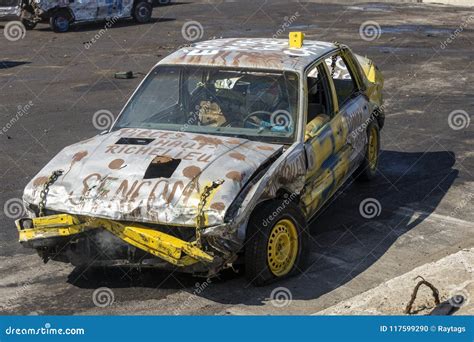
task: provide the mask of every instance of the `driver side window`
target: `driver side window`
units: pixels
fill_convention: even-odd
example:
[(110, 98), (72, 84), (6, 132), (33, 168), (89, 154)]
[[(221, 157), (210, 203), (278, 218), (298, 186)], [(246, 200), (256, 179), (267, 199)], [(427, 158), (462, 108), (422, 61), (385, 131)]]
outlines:
[(305, 140), (312, 138), (317, 131), (330, 121), (333, 111), (328, 89), (327, 73), (322, 63), (320, 63), (309, 71), (307, 75), (307, 119), (305, 133)]

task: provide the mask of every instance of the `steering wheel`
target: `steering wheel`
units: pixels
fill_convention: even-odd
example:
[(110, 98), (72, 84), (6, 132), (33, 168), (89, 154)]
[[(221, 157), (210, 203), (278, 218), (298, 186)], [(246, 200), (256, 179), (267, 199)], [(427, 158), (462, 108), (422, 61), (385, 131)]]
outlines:
[[(257, 128), (260, 127), (260, 121), (264, 120), (263, 116), (266, 116), (269, 122), (272, 115), (272, 113), (268, 111), (264, 111), (262, 110), (260, 111), (255, 111), (249, 114), (244, 118), (243, 123), (243, 125), (245, 128), (247, 123)], [(249, 122), (248, 122), (251, 118), (253, 120)]]

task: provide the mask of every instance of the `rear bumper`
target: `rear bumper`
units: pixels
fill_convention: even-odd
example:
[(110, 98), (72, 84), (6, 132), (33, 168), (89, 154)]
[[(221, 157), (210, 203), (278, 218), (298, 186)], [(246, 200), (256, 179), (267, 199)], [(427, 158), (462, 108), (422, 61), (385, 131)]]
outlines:
[[(132, 251), (140, 256), (131, 260), (149, 260), (144, 264), (155, 265), (166, 264), (176, 267), (187, 267), (199, 264), (205, 268), (213, 268), (220, 258), (211, 251), (204, 248), (197, 241), (189, 242), (154, 229), (136, 224), (119, 222), (100, 218), (82, 217), (65, 214), (54, 215), (30, 219), (26, 218), (17, 220), (16, 224), (19, 234), (19, 240), (24, 246), (38, 250), (45, 260), (50, 259), (69, 262), (74, 264), (87, 263), (91, 260), (96, 260), (95, 253), (91, 253), (93, 246), (100, 254), (108, 254), (107, 259), (111, 260), (114, 253), (128, 255)], [(149, 261), (158, 258), (160, 262)]]

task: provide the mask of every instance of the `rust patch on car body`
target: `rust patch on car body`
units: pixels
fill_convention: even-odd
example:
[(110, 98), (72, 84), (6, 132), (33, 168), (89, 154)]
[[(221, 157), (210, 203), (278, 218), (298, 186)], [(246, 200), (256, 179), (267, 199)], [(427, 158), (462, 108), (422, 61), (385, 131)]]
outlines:
[(202, 144), (203, 145), (212, 145), (216, 146), (224, 144), (223, 143), (223, 141), (221, 139), (217, 138), (199, 135), (192, 139)]
[(125, 161), (122, 159), (115, 159), (109, 163), (108, 167), (113, 170), (116, 170), (121, 169), (124, 165)]
[(222, 202), (218, 202), (211, 204), (210, 208), (216, 210), (221, 211), (225, 209), (225, 204)]
[(226, 176), (227, 178), (232, 180), (238, 182), (242, 181), (242, 174), (240, 172), (236, 171), (231, 171), (226, 174)]
[(192, 179), (199, 175), (201, 173), (201, 169), (199, 167), (195, 166), (187, 166), (183, 171), (183, 175), (187, 178)]
[(33, 186), (36, 187), (42, 186), (48, 182), (48, 177), (42, 176), (40, 177), (38, 177), (33, 180)]
[(171, 157), (165, 156), (156, 156), (152, 161), (151, 163), (154, 164), (161, 164), (170, 162), (172, 159)]
[(246, 159), (245, 155), (241, 154), (243, 153), (236, 152), (233, 152), (229, 153), (229, 155), (230, 157), (238, 160), (243, 161)]
[(261, 150), (266, 151), (274, 150), (274, 148), (270, 146), (257, 146), (257, 149)]
[(72, 161), (73, 163), (78, 162), (85, 158), (88, 154), (88, 152), (86, 151), (81, 151), (75, 154), (74, 155)]

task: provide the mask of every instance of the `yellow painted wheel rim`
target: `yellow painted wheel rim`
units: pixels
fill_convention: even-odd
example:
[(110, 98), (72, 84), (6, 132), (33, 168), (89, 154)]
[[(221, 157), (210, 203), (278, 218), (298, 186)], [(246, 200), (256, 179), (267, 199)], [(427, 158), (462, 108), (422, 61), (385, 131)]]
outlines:
[(375, 170), (377, 165), (378, 153), (378, 135), (377, 130), (375, 126), (372, 126), (370, 130), (369, 136), (368, 149), (368, 159), (371, 170)]
[(276, 276), (280, 277), (289, 273), (292, 269), (296, 260), (298, 252), (298, 236), (295, 224), (290, 219), (282, 219), (275, 224), (270, 233), (267, 246), (267, 261), (271, 272)]

